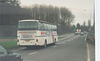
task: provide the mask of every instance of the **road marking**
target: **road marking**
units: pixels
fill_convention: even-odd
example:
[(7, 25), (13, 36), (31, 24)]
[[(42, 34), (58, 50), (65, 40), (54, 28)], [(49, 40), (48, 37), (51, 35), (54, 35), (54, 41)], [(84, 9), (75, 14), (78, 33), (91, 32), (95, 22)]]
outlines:
[(56, 47), (58, 46), (54, 46), (52, 47)]
[(60, 41), (64, 40), (73, 36), (74, 35), (72, 35), (65, 37), (58, 40)]
[(68, 42), (70, 41), (72, 40), (68, 40)]
[(36, 54), (38, 52), (33, 52), (28, 55), (31, 55)]
[(73, 38), (70, 40), (74, 40), (74, 38)]
[(86, 36), (84, 40), (86, 43), (87, 51), (87, 61), (90, 61), (90, 57), (89, 46), (87, 42), (86, 42), (86, 38), (87, 38)]
[(62, 42), (58, 42), (60, 43), (55, 43), (58, 44), (62, 44)]
[(66, 37), (58, 40), (61, 41), (66, 39), (70, 37)]
[(86, 36), (84, 41), (86, 42), (86, 38), (87, 38)]
[[(59, 42), (58, 40), (58, 43), (55, 44), (66, 44), (64, 43), (69, 42), (77, 38), (78, 37), (80, 36), (75, 36), (74, 38), (73, 35), (71, 39), (70, 37), (72, 36), (68, 37), (66, 37), (59, 40), (64, 40), (64, 41)], [(67, 39), (68, 38), (70, 39)], [(67, 40), (65, 40), (65, 39), (66, 39)]]
[(87, 47), (87, 61), (90, 61), (90, 56), (89, 47), (88, 43), (86, 43)]

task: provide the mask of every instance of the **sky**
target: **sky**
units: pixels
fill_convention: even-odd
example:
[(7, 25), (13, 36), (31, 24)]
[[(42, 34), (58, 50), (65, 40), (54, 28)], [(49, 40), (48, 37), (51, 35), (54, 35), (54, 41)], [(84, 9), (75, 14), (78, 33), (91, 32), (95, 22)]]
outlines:
[(21, 6), (30, 6), (36, 4), (40, 4), (51, 5), (61, 7), (65, 7), (72, 11), (73, 15), (75, 15), (75, 18), (74, 21), (71, 23), (75, 25), (78, 23), (80, 23), (82, 25), (85, 20), (87, 25), (89, 19), (90, 19), (92, 23), (90, 24), (93, 24), (93, 16), (94, 4), (94, 0), (20, 0), (21, 2)]

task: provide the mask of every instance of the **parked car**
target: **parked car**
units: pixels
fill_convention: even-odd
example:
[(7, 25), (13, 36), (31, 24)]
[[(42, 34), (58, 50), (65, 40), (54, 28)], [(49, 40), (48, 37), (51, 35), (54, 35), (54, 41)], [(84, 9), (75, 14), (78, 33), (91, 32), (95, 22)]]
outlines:
[(84, 35), (84, 32), (80, 32), (80, 35)]
[(20, 54), (14, 53), (13, 52), (6, 49), (2, 46), (0, 44), (0, 61), (23, 61), (23, 59), (22, 59)]
[(81, 29), (76, 29), (74, 34), (77, 35), (79, 35), (81, 31)]
[(95, 44), (95, 31), (93, 27), (92, 31), (91, 29), (87, 35), (87, 37), (86, 41), (90, 43)]
[(86, 30), (85, 32), (84, 30), (84, 34), (87, 34)]
[(73, 34), (78, 35), (80, 34), (80, 32), (76, 32)]
[(77, 35), (80, 33), (76, 32), (73, 34)]

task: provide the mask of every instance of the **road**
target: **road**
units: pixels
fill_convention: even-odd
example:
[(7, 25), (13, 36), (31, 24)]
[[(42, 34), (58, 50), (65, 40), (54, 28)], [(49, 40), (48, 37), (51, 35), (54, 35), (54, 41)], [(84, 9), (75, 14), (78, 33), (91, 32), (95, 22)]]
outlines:
[(13, 52), (18, 53), (22, 55), (23, 61), (95, 61), (95, 49), (94, 45), (86, 43), (85, 39), (86, 35), (74, 35), (74, 34), (72, 35), (68, 37), (68, 36), (58, 40), (60, 41), (58, 42), (54, 45), (50, 45), (46, 48), (36, 47), (28, 49), (24, 47), (21, 47), (17, 49), (13, 50)]

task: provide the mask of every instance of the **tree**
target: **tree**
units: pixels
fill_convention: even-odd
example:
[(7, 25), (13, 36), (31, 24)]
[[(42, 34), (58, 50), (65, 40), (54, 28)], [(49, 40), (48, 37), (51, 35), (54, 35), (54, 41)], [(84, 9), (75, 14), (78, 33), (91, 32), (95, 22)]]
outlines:
[(54, 21), (58, 27), (60, 17), (59, 14), (60, 16), (59, 9), (60, 8), (56, 7), (54, 9)]
[(91, 26), (91, 20), (88, 20), (88, 28), (92, 27)]
[(39, 20), (39, 5), (38, 4), (34, 5), (34, 7), (32, 9), (33, 15), (33, 19), (35, 19)]
[(67, 23), (66, 24), (69, 28), (71, 23), (73, 21), (75, 17), (71, 12), (72, 11), (70, 11), (66, 8), (65, 7), (61, 7), (60, 10), (60, 16), (61, 22)]
[(39, 8), (39, 19), (42, 20), (46, 20), (47, 13), (48, 11), (47, 10), (47, 6), (45, 5), (40, 5)]
[(83, 26), (85, 27), (86, 26), (86, 22), (84, 20)]
[(77, 28), (80, 29), (81, 27), (79, 23), (77, 23)]
[[(13, 32), (14, 30), (16, 33), (17, 29), (17, 26), (19, 20), (24, 19), (32, 19), (41, 20), (56, 24), (57, 25), (59, 29), (58, 28), (59, 33), (62, 33), (60, 34), (67, 32), (71, 32), (69, 31), (73, 29), (71, 27), (70, 25), (73, 20), (74, 20), (74, 16), (71, 12), (71, 11), (64, 7), (59, 7), (61, 8), (50, 5), (49, 6), (47, 5), (39, 5), (37, 4), (30, 7), (22, 7), (24, 8), (20, 7), (19, 3), (20, 4), (19, 0), (0, 0), (1, 3), (2, 1), (2, 6), (0, 2), (0, 25), (15, 25), (16, 27), (12, 27), (14, 28), (11, 27), (11, 30), (9, 27), (10, 30), (8, 30), (8, 28), (7, 28), (6, 28), (3, 30), (7, 29), (5, 32), (9, 32), (9, 31)], [(5, 33), (7, 34), (9, 33)]]
[(49, 5), (48, 8), (48, 12), (47, 21), (52, 23), (56, 22), (54, 20), (54, 7), (51, 5)]
[(82, 29), (85, 31), (89, 30), (88, 29), (87, 25), (86, 27), (86, 22), (84, 20)]
[(19, 6), (20, 2), (20, 0), (0, 0), (0, 3), (3, 4), (10, 4), (15, 6)]
[(65, 22), (68, 20), (68, 14), (69, 16), (68, 11), (69, 13), (68, 9), (64, 8), (66, 7), (61, 7), (63, 8), (60, 8), (60, 12), (61, 20)]
[(74, 31), (75, 31), (76, 28), (74, 24), (72, 27), (73, 32)]

